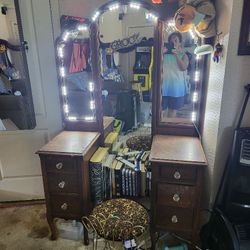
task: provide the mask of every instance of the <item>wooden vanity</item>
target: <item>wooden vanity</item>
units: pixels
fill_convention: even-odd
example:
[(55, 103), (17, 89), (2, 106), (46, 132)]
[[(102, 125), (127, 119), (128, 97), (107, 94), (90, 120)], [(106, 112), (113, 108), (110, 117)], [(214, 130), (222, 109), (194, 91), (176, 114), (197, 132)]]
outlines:
[(200, 204), (203, 180), (203, 173), (207, 163), (199, 138), (184, 136), (156, 135), (153, 138), (152, 148), (150, 156), (150, 160), (152, 164), (152, 181), (151, 204), (152, 220), (151, 229), (152, 245), (154, 250), (155, 246), (155, 233), (157, 232), (186, 233), (191, 236), (193, 244), (197, 243), (198, 230), (200, 214)]
[[(40, 156), (46, 202), (47, 214), (47, 218), (51, 231), (51, 239), (56, 239), (57, 236), (54, 218), (61, 218), (66, 219), (81, 220), (82, 216), (87, 215), (91, 209), (89, 186), (89, 178), (88, 161), (99, 146), (100, 133), (96, 132), (81, 132), (63, 131), (37, 152)], [(87, 230), (84, 230), (84, 241), (86, 245), (88, 242)]]

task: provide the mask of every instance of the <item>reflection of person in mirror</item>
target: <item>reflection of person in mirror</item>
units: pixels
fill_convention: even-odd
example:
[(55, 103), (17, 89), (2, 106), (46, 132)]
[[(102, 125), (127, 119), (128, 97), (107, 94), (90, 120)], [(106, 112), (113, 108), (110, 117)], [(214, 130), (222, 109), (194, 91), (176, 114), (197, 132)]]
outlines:
[(168, 43), (164, 45), (163, 54), (164, 52), (163, 61), (163, 74), (162, 97), (162, 101), (163, 117), (167, 116), (168, 117), (175, 117), (178, 110), (184, 106), (185, 97), (186, 93), (186, 86), (185, 81), (186, 71), (188, 67), (189, 63), (189, 59), (186, 53), (182, 49), (182, 36), (179, 32), (175, 32), (170, 34), (168, 38)]

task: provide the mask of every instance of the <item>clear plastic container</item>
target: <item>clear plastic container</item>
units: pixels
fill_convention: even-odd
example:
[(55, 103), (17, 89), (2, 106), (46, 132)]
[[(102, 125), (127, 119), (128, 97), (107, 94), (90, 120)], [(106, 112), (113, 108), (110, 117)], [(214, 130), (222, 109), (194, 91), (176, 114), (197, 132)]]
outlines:
[(65, 239), (77, 240), (81, 240), (83, 237), (83, 227), (82, 223), (78, 222), (74, 220), (67, 220), (59, 219), (56, 221), (56, 225), (58, 232), (58, 236)]
[(188, 246), (185, 244), (180, 244), (182, 245), (171, 247), (165, 247), (164, 250), (188, 250)]

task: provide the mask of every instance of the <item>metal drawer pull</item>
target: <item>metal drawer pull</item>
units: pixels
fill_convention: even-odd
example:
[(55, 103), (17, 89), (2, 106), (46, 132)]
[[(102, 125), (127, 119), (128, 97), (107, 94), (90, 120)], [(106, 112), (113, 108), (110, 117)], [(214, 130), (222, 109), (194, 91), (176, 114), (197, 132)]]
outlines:
[(176, 171), (174, 174), (174, 178), (177, 180), (178, 180), (182, 177), (181, 176), (180, 172)]
[(174, 217), (173, 215), (171, 219), (172, 223), (176, 224), (177, 222), (178, 224), (178, 219), (176, 215), (174, 215)]
[(69, 204), (65, 203), (61, 205), (61, 209), (65, 211), (66, 210), (68, 209), (68, 205)]
[(59, 188), (63, 189), (65, 186), (65, 181), (61, 181), (58, 185)]
[(179, 202), (180, 200), (180, 196), (178, 194), (174, 194), (173, 199), (175, 202)]
[(56, 164), (56, 168), (59, 170), (62, 169), (63, 165), (63, 164), (64, 163), (60, 162)]

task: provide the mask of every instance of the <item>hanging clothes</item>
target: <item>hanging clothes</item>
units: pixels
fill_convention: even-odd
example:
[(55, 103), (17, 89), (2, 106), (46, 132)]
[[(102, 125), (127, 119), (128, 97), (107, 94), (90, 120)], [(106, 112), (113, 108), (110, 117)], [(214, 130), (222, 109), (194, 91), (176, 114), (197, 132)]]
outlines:
[(88, 45), (86, 42), (76, 41), (74, 42), (73, 42), (71, 58), (69, 70), (69, 73), (74, 73), (83, 71), (87, 69), (88, 59)]

